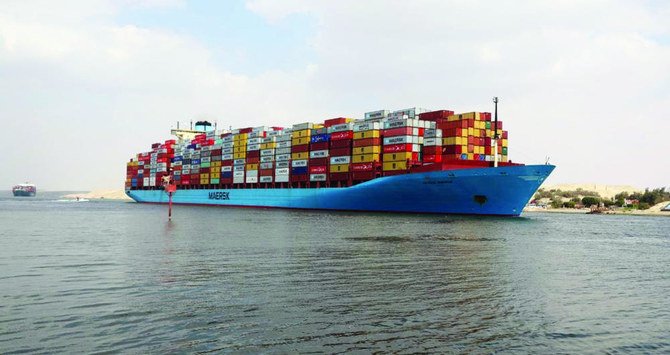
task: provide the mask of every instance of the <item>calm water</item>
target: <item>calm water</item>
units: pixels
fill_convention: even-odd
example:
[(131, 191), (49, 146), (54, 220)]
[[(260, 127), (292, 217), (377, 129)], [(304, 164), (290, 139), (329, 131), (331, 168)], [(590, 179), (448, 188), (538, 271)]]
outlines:
[(39, 199), (0, 198), (0, 353), (117, 351), (136, 353), (195, 352), (274, 353), (311, 352), (527, 352), (670, 352), (670, 218), (646, 217), (528, 214), (522, 219), (331, 213), (176, 206), (172, 223), (167, 222), (166, 207), (116, 202), (57, 202), (58, 195), (41, 193)]

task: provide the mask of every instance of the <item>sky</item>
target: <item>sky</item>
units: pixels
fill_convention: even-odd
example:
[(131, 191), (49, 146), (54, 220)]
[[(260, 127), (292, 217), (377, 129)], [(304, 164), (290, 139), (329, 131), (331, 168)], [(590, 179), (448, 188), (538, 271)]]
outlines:
[(179, 121), (210, 119), (222, 127), (277, 126), (344, 116), (361, 118), (366, 111), (419, 107), (464, 112), (493, 110), (492, 96), (500, 96), (499, 115), (510, 135), (509, 152), (511, 160), (529, 164), (549, 162), (558, 166), (548, 183), (628, 184), (639, 187), (670, 186), (670, 21), (670, 1), (584, 1), (370, 0), (237, 0), (213, 1), (146, 0), (3, 0), (0, 9), (0, 125), (0, 187), (31, 180), (42, 190), (122, 189), (126, 161), (137, 153), (149, 150), (151, 143), (170, 139), (169, 131)]

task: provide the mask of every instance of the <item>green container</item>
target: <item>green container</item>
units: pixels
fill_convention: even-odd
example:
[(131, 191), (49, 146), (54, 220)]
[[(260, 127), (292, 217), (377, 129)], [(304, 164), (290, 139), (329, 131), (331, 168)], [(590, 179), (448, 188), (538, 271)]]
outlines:
[(507, 147), (503, 147), (502, 149), (502, 153), (503, 155), (507, 155), (508, 153), (508, 149)]
[(201, 168), (208, 168), (212, 165), (211, 164), (210, 162), (205, 162), (207, 163), (202, 163), (200, 164)]
[(220, 183), (220, 179), (218, 178), (213, 178), (211, 179), (210, 180), (210, 184), (218, 184)]
[(491, 123), (490, 121), (486, 121), (485, 123), (486, 129), (491, 129), (492, 125), (491, 127)]

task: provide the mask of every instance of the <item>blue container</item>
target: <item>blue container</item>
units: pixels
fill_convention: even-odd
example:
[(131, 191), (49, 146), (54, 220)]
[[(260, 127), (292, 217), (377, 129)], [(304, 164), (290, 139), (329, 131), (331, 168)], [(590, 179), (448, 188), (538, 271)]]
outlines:
[(460, 157), (461, 160), (467, 160), (468, 158), (468, 157), (467, 153), (462, 153)]
[(191, 144), (186, 147), (189, 149), (196, 149), (196, 144)]
[(233, 172), (222, 172), (221, 174), (221, 178), (232, 178), (233, 176)]
[(306, 167), (293, 167), (291, 170), (291, 174), (296, 175), (303, 175), (307, 174), (308, 170), (308, 168)]
[(132, 178), (131, 181), (131, 183), (136, 183), (137, 182), (137, 178)]
[(175, 156), (172, 160), (173, 162), (182, 161), (183, 161), (183, 157), (181, 156)]
[(191, 159), (191, 164), (200, 164), (200, 159)]
[(329, 134), (317, 134), (319, 135), (315, 135), (311, 136), (310, 142), (313, 143), (325, 142), (329, 140), (330, 136)]

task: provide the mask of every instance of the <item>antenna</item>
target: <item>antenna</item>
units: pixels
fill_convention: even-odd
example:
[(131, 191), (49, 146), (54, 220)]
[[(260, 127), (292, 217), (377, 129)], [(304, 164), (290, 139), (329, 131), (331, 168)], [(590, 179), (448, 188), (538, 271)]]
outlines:
[(191, 119), (190, 124), (190, 130), (193, 130), (193, 122)]
[(493, 101), (495, 106), (494, 111), (494, 130), (493, 145), (492, 145), (494, 157), (494, 167), (498, 167), (498, 117), (497, 106), (499, 101), (498, 97), (493, 97)]

